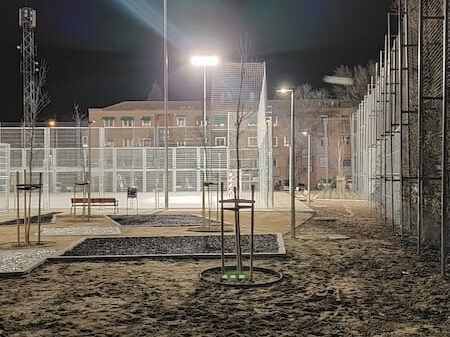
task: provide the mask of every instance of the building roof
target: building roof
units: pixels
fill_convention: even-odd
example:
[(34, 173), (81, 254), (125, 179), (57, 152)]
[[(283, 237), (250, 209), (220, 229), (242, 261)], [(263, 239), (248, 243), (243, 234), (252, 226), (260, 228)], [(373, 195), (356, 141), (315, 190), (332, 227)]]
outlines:
[[(164, 107), (164, 101), (125, 101), (103, 108), (103, 110), (112, 111), (135, 110), (162, 110)], [(169, 101), (168, 104), (169, 109), (176, 110), (184, 110), (182, 109), (191, 110), (202, 110), (202, 101)]]

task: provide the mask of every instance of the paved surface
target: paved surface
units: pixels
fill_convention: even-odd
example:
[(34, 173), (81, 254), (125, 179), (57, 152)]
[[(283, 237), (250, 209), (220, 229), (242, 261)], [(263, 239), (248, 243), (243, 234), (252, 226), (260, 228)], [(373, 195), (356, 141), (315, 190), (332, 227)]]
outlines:
[[(67, 214), (68, 209), (51, 209), (51, 211), (62, 211), (67, 213), (56, 215), (54, 224), (44, 224), (42, 230), (46, 241), (52, 243), (39, 249), (19, 248), (14, 248), (13, 242), (17, 242), (17, 230), (16, 225), (0, 226), (0, 252), (5, 255), (0, 255), (1, 261), (6, 261), (0, 267), (0, 273), (15, 271), (25, 271), (31, 266), (58, 252), (62, 252), (72, 246), (83, 237), (108, 235), (112, 234), (125, 237), (134, 236), (182, 236), (205, 235), (205, 232), (192, 232), (193, 226), (162, 227), (124, 226), (120, 227), (103, 215), (112, 213), (110, 209), (100, 210), (93, 209), (93, 215), (88, 223), (80, 217), (75, 217)], [(255, 215), (255, 233), (262, 234), (280, 233), (285, 234), (291, 230), (290, 217), (290, 197), (288, 193), (282, 192), (276, 192), (274, 196), (275, 205), (273, 209), (267, 210), (256, 210)], [(300, 201), (296, 199), (297, 226), (311, 217), (312, 210)], [(250, 230), (250, 211), (241, 211), (241, 234), (248, 234)], [(160, 213), (167, 214), (194, 214), (201, 215), (201, 210), (195, 209), (185, 209), (177, 211), (173, 210)], [(228, 229), (233, 229), (234, 217), (234, 212), (225, 212), (224, 217)], [(13, 220), (16, 216), (14, 211), (0, 213), (0, 221)], [(37, 238), (37, 225), (33, 224), (31, 228), (31, 238)], [(155, 211), (150, 209), (140, 210), (140, 214), (148, 214)], [(211, 218), (216, 219), (217, 212), (213, 210)], [(21, 226), (21, 239), (23, 242), (23, 226)]]

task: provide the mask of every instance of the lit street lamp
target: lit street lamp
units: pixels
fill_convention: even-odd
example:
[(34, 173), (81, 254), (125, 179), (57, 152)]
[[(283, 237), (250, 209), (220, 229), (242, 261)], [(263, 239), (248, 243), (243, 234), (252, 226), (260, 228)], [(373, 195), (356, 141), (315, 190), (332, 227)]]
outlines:
[(296, 221), (295, 208), (295, 88), (283, 88), (276, 91), (282, 93), (290, 93), (290, 120), (291, 124), (290, 141), (290, 176), (289, 181), (291, 205), (291, 237), (295, 239), (295, 225)]
[(308, 152), (307, 150), (308, 158), (308, 163), (307, 186), (307, 201), (309, 206), (310, 204), (310, 197), (311, 177), (311, 133), (310, 131), (306, 131), (302, 133), (304, 134), (303, 135), (307, 136), (308, 142), (307, 147), (308, 145)]
[(199, 67), (203, 67), (203, 119), (204, 145), (206, 145), (207, 137), (206, 139), (207, 123), (207, 117), (206, 113), (207, 109), (207, 67), (217, 66), (219, 62), (219, 58), (216, 56), (212, 56), (196, 55), (191, 58), (192, 65)]
[[(207, 136), (207, 67), (217, 66), (219, 62), (219, 58), (216, 56), (196, 55), (191, 58), (191, 64), (198, 67), (203, 67), (203, 136), (204, 158), (204, 178), (206, 174), (206, 181), (208, 188), (208, 197), (210, 200), (210, 188), (210, 184), (208, 176), (207, 159), (206, 160), (207, 155), (206, 148), (208, 139)], [(202, 214), (205, 222), (205, 196), (202, 192)], [(211, 223), (211, 202), (209, 199), (209, 226)], [(202, 191), (204, 191), (205, 180), (203, 181)]]

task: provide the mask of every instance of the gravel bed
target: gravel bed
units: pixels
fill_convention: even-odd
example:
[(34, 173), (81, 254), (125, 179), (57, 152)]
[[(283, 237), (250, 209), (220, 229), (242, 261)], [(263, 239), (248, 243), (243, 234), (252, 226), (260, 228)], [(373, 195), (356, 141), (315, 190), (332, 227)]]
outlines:
[[(183, 254), (187, 255), (194, 254), (220, 254), (220, 236), (206, 235), (208, 236), (185, 236), (163, 237), (137, 237), (115, 238), (93, 238), (87, 239), (72, 249), (64, 253), (65, 256), (80, 256), (131, 255), (162, 255)], [(275, 254), (279, 253), (278, 236), (274, 234), (261, 234), (255, 236), (255, 253), (271, 253)], [(234, 253), (234, 235), (225, 235), (225, 253)], [(249, 236), (242, 236), (241, 239), (243, 253), (249, 253)]]
[[(41, 223), (51, 223), (52, 219), (54, 214), (57, 214), (61, 212), (50, 212), (52, 213), (41, 214)], [(12, 220), (11, 220), (0, 222), (0, 225), (16, 225), (16, 219)], [(38, 223), (38, 217), (37, 215), (31, 217), (31, 223)], [(22, 225), (23, 223), (23, 218), (20, 218), (19, 221)]]
[[(112, 219), (117, 222), (121, 225), (126, 226), (128, 225), (139, 226), (168, 227), (173, 226), (180, 226), (203, 225), (203, 219), (202, 217), (189, 214), (181, 214), (177, 215), (163, 214), (154, 214), (152, 215), (107, 215)], [(219, 223), (211, 219), (211, 225), (217, 225), (221, 223)]]
[(11, 250), (7, 251), (0, 251), (0, 273), (21, 272), (26, 270), (34, 265), (39, 262), (53, 255), (58, 251), (55, 250)]
[(78, 226), (62, 227), (44, 226), (41, 231), (41, 235), (57, 236), (62, 235), (87, 235), (85, 236), (92, 235), (116, 235), (121, 234), (121, 230), (117, 227), (87, 226)]

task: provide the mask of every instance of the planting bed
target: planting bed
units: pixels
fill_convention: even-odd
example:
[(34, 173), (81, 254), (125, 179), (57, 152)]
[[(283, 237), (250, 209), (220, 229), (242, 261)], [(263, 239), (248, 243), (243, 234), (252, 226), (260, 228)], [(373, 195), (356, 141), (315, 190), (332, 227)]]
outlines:
[[(182, 236), (160, 237), (137, 237), (103, 238), (88, 238), (70, 250), (65, 252), (63, 256), (126, 256), (159, 255), (163, 256), (168, 255), (220, 255), (220, 236), (216, 235), (209, 235), (205, 236)], [(276, 234), (262, 234), (260, 235), (255, 235), (255, 254), (284, 254), (284, 249), (281, 237)], [(235, 251), (234, 245), (235, 243), (233, 235), (225, 235), (225, 252), (232, 255)], [(242, 236), (241, 239), (243, 253), (249, 253), (249, 236)]]
[[(60, 212), (49, 212), (51, 213), (41, 214), (41, 223), (50, 223), (52, 220), (54, 214), (58, 214)], [(0, 225), (16, 225), (16, 219), (12, 220), (11, 220), (0, 222)], [(36, 215), (31, 217), (31, 223), (38, 223), (38, 216)], [(20, 218), (19, 220), (20, 224), (23, 224), (23, 218)]]
[[(118, 223), (123, 226), (131, 225), (134, 226), (146, 226), (161, 227), (180, 226), (203, 225), (203, 219), (202, 217), (189, 214), (181, 214), (177, 215), (167, 214), (152, 214), (150, 215), (109, 215), (110, 218)], [(218, 222), (211, 220), (211, 224), (215, 225), (219, 224)]]

